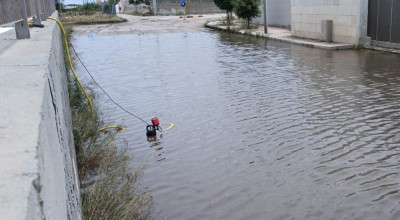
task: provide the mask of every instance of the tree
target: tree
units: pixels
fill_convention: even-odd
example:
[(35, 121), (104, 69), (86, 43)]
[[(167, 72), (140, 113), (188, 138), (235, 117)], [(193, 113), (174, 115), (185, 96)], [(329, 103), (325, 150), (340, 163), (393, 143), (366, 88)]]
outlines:
[(260, 13), (259, 7), (261, 3), (261, 1), (259, 0), (233, 0), (233, 6), (234, 6), (233, 10), (234, 12), (239, 18), (246, 19), (248, 29), (250, 26), (250, 22), (253, 18), (257, 17)]
[(139, 2), (139, 4), (144, 3), (147, 5), (150, 5), (150, 0), (129, 0), (129, 2), (128, 0), (129, 4), (133, 4), (137, 5)]
[(229, 26), (232, 18), (232, 11), (234, 6), (233, 5), (233, 0), (214, 0), (214, 2), (217, 6), (219, 8), (222, 10), (226, 10), (227, 16), (227, 22)]

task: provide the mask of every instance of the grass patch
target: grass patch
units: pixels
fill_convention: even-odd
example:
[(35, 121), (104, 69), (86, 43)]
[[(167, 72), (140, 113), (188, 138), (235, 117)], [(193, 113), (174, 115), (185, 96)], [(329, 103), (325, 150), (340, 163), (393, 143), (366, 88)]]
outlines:
[(117, 23), (126, 22), (127, 20), (116, 15), (104, 14), (100, 12), (89, 11), (88, 13), (78, 12), (67, 12), (63, 14), (63, 23), (68, 24), (84, 25), (93, 24), (115, 23)]
[(141, 12), (134, 11), (132, 14), (132, 15), (137, 16), (155, 16), (149, 12), (145, 13), (141, 13)]
[[(128, 164), (132, 159), (125, 146), (117, 146), (115, 142), (117, 131), (105, 132), (97, 132), (102, 127), (105, 125), (98, 113), (98, 108), (95, 107), (95, 113), (92, 117), (89, 112), (89, 106), (85, 99), (85, 97), (74, 80), (70, 86), (72, 118), (73, 130), (77, 160), (79, 177), (81, 184), (81, 192), (82, 210), (84, 219), (144, 219), (148, 218), (152, 204), (152, 198), (149, 191), (140, 184), (140, 180), (141, 168), (134, 168), (132, 171)], [(93, 93), (90, 93), (91, 99), (95, 99)]]
[(99, 178), (90, 189), (89, 192), (84, 194), (82, 203), (85, 215), (84, 214), (85, 219), (145, 219), (149, 217), (150, 212), (149, 207), (151, 206), (152, 202), (149, 192), (142, 192), (143, 187), (139, 184), (138, 179), (141, 173), (137, 170), (130, 175), (126, 175), (126, 170), (119, 168), (110, 170), (106, 167), (100, 171)]
[[(106, 124), (102, 119), (98, 109), (95, 103), (96, 98), (94, 93), (90, 91), (90, 96), (94, 104), (94, 114), (90, 115), (90, 107), (83, 93), (71, 73), (68, 64), (67, 55), (64, 48), (64, 54), (66, 65), (72, 122), (74, 141), (77, 160), (81, 191), (82, 211), (84, 219), (148, 219), (149, 217), (152, 204), (152, 198), (149, 191), (145, 187), (140, 184), (141, 168), (132, 168), (128, 165), (132, 158), (128, 151), (126, 146), (117, 146), (115, 142), (117, 131), (105, 132), (98, 132), (98, 130)], [(64, 25), (67, 36), (70, 36), (72, 29), (72, 24)]]
[(246, 22), (242, 20), (239, 20), (235, 22), (236, 24), (237, 25), (238, 25), (240, 29), (247, 30), (258, 29), (259, 25), (254, 24), (250, 24), (248, 27)]

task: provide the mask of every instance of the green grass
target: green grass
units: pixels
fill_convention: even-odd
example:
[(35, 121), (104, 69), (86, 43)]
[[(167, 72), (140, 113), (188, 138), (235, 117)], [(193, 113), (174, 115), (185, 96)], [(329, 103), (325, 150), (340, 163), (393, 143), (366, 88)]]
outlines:
[(137, 16), (155, 16), (153, 14), (149, 13), (142, 13), (134, 11), (132, 14), (132, 15)]
[(96, 182), (90, 187), (89, 192), (85, 193), (82, 199), (85, 220), (86, 219), (146, 219), (149, 217), (150, 211), (149, 207), (152, 205), (152, 199), (148, 191), (143, 191), (144, 187), (139, 184), (140, 170), (136, 169), (132, 174), (127, 174), (125, 168), (112, 168), (104, 167), (98, 173)]
[(116, 15), (102, 14), (104, 13), (89, 11), (88, 13), (78, 12), (67, 12), (63, 14), (63, 22), (67, 24), (84, 25), (96, 24), (113, 23), (117, 23), (126, 22), (127, 20)]

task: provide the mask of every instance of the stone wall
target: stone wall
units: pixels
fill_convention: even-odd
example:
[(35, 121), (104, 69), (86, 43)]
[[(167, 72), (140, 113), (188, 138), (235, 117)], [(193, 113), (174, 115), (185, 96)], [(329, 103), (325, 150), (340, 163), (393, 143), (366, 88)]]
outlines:
[(121, 12), (125, 14), (131, 14), (135, 12), (144, 14), (149, 13), (151, 13), (150, 8), (150, 6), (146, 5), (142, 3), (142, 4), (135, 5), (133, 4), (129, 4), (129, 1), (127, 0), (121, 0), (120, 3), (122, 10)]
[(54, 21), (49, 20), (44, 22), (45, 28), (37, 28), (31, 29), (31, 39), (21, 40), (15, 40), (0, 52), (0, 118), (0, 144), (0, 215), (2, 219), (81, 219), (79, 196), (79, 185), (77, 177), (76, 160), (71, 126), (71, 118), (69, 104), (69, 99), (63, 53), (62, 40), (60, 30)]
[[(195, 2), (189, 1), (186, 7), (185, 8), (180, 6), (180, 1), (176, 0), (176, 1), (171, 0), (167, 1), (159, 0), (152, 0), (151, 3), (152, 12), (156, 14), (157, 15), (183, 15), (186, 9), (186, 15), (193, 14), (200, 14), (221, 13), (225, 13), (225, 11), (221, 11), (214, 3), (213, 1), (201, 1)], [(156, 1), (156, 4), (153, 3)], [(153, 6), (156, 5), (156, 7)]]
[(361, 43), (361, 38), (366, 38), (367, 17), (368, 11), (363, 9), (368, 5), (368, 0), (292, 0), (291, 18), (292, 20), (291, 25), (292, 35), (307, 38), (321, 40), (321, 20), (333, 20), (333, 41), (336, 42), (356, 44)]

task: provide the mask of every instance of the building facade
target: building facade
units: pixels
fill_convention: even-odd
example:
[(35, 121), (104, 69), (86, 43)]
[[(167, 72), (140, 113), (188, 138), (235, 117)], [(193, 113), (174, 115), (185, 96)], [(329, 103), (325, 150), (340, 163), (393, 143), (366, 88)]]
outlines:
[(357, 45), (363, 45), (370, 42), (367, 35), (368, 19), (368, 0), (291, 0), (291, 31), (293, 36), (313, 39), (322, 40), (321, 27), (321, 21), (326, 20), (331, 20), (333, 23), (332, 38), (333, 42), (347, 43)]

